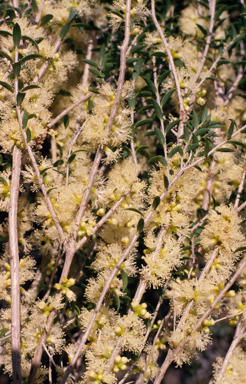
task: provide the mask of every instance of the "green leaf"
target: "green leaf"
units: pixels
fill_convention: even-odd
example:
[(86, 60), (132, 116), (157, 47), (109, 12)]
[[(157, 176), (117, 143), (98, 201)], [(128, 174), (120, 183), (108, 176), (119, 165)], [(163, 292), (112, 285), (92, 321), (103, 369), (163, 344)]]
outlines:
[(195, 151), (199, 146), (199, 144), (197, 143), (195, 144), (189, 145), (187, 148), (187, 152), (193, 151), (194, 153)]
[(142, 232), (142, 231), (144, 227), (144, 220), (142, 217), (138, 222), (137, 227), (137, 231), (138, 233)]
[(184, 125), (184, 139), (187, 143), (188, 142), (190, 134), (189, 135), (189, 131), (186, 125)]
[(68, 32), (70, 27), (70, 23), (69, 22), (65, 24), (62, 28), (60, 32), (60, 38), (62, 41)]
[(135, 208), (126, 208), (125, 210), (133, 211), (143, 216), (144, 216), (142, 212), (139, 210)]
[(95, 61), (87, 59), (83, 59), (83, 61), (87, 64), (88, 64), (97, 68), (100, 67), (98, 65)]
[(54, 167), (58, 167), (62, 165), (63, 164), (63, 160), (61, 159), (57, 160), (53, 165)]
[(99, 88), (89, 88), (89, 91), (94, 93), (99, 94), (100, 92), (99, 93)]
[(19, 45), (21, 38), (21, 31), (20, 27), (18, 23), (15, 23), (13, 30), (13, 42), (15, 47), (18, 48), (19, 46)]
[(164, 173), (164, 185), (166, 189), (167, 190), (169, 186), (169, 182), (167, 177)]
[(71, 8), (69, 15), (69, 22), (71, 22), (75, 17), (77, 13), (77, 12), (76, 8)]
[(228, 148), (220, 148), (215, 151), (224, 152), (234, 152), (234, 149)]
[(65, 129), (68, 127), (69, 123), (69, 115), (67, 114), (63, 117), (63, 121)]
[(244, 149), (246, 145), (246, 144), (243, 143), (243, 142), (232, 140), (230, 140), (229, 143), (234, 144), (232, 145), (238, 146), (238, 145), (243, 147)]
[(152, 206), (152, 207), (154, 210), (159, 206), (160, 202), (160, 197), (158, 196), (156, 196), (153, 201)]
[(166, 71), (161, 75), (159, 77), (157, 81), (158, 85), (160, 85), (171, 72), (172, 71), (168, 70)]
[(133, 80), (137, 80), (137, 79), (139, 76), (141, 72), (141, 68), (143, 63), (143, 59), (141, 57), (137, 62), (134, 67), (134, 72), (133, 70), (132, 78)]
[(207, 120), (208, 112), (207, 106), (206, 105), (202, 113), (201, 121), (204, 122)]
[(22, 92), (26, 92), (28, 90), (38, 88), (42, 88), (40, 86), (33, 84), (31, 84), (27, 86), (22, 89)]
[(56, 143), (59, 151), (60, 158), (62, 158), (63, 154), (63, 150), (62, 146), (58, 143)]
[(146, 124), (152, 124), (153, 120), (151, 119), (145, 119), (140, 121), (139, 121), (135, 124), (135, 128), (140, 127), (138, 126), (142, 126)]
[(123, 287), (122, 289), (124, 293), (126, 289), (128, 284), (128, 276), (124, 269), (121, 269), (121, 276), (123, 283)]
[(160, 51), (157, 51), (152, 54), (151, 55), (151, 56), (160, 57), (166, 59), (167, 58), (167, 54)]
[(144, 146), (141, 146), (136, 149), (136, 153), (141, 152), (141, 151), (149, 148), (150, 147), (146, 145), (142, 145)]
[(29, 128), (27, 128), (26, 133), (27, 139), (27, 143), (29, 143), (31, 139), (31, 132)]
[(169, 91), (164, 95), (164, 96), (161, 101), (161, 103), (162, 109), (164, 107), (167, 102), (168, 102), (172, 95), (176, 90), (177, 89), (173, 89)]
[[(155, 94), (157, 93), (156, 87), (155, 87), (153, 83), (148, 77), (144, 76), (143, 77), (143, 78), (147, 84), (149, 89)], [(154, 99), (153, 102), (154, 104)], [(162, 116), (162, 113), (161, 114)]]
[(165, 144), (165, 138), (163, 134), (159, 128), (155, 127), (154, 128), (154, 129), (156, 136), (162, 146), (163, 145)]
[(2, 177), (0, 177), (0, 182), (4, 184), (4, 185), (8, 185), (7, 181)]
[(178, 125), (181, 120), (182, 119), (178, 119), (172, 122), (166, 127), (165, 132), (166, 134), (173, 128), (177, 125)]
[(112, 293), (116, 301), (117, 307), (117, 311), (119, 311), (120, 307), (120, 299), (118, 295), (115, 290), (114, 288), (112, 291)]
[(21, 64), (21, 65), (25, 63), (26, 61), (35, 59), (40, 58), (40, 59), (44, 59), (44, 57), (42, 55), (38, 54), (31, 54), (29, 55), (28, 55), (24, 57), (19, 61)]
[(7, 36), (12, 36), (12, 33), (11, 33), (7, 31), (1, 30), (0, 33), (0, 35)]
[(181, 146), (177, 146), (171, 150), (168, 155), (168, 158), (170, 158), (174, 156), (178, 151), (180, 155), (183, 156), (183, 150)]
[(143, 135), (145, 136), (143, 137), (152, 136), (156, 134), (155, 131), (149, 131)]
[(17, 78), (18, 78), (18, 77), (20, 73), (21, 67), (20, 62), (15, 62), (13, 65), (13, 69), (14, 77)]
[(198, 117), (194, 109), (193, 108), (193, 112), (192, 119), (194, 128), (196, 128), (198, 126), (199, 122)]
[(235, 121), (233, 120), (231, 120), (231, 122), (228, 132), (227, 139), (229, 140), (231, 137), (233, 133), (234, 129)]
[(136, 102), (136, 97), (132, 97), (134, 98), (128, 98), (128, 102), (130, 109), (134, 109)]
[(14, 93), (14, 91), (12, 87), (11, 88), (10, 84), (6, 83), (7, 82), (0, 81), (0, 85), (2, 86), (11, 92)]
[(40, 21), (40, 24), (41, 26), (49, 22), (53, 17), (53, 16), (52, 14), (48, 14), (44, 16), (43, 16)]
[(153, 105), (157, 116), (159, 120), (163, 120), (163, 114), (161, 109), (158, 103), (154, 100), (153, 101)]
[(238, 248), (232, 253), (235, 253), (241, 251), (246, 250), (246, 246), (243, 246)]
[(32, 5), (31, 3), (33, 11), (36, 13), (38, 12), (38, 7), (36, 1), (37, 0), (32, 0)]
[(75, 159), (76, 155), (74, 152), (69, 158), (67, 161), (67, 165), (71, 164), (74, 159)]
[(26, 94), (22, 92), (19, 92), (17, 95), (17, 105), (20, 107), (24, 99)]
[(39, 51), (39, 48), (37, 42), (35, 40), (28, 36), (25, 35), (23, 36), (22, 37), (23, 40), (27, 40), (31, 42), (33, 46), (34, 45), (35, 46), (38, 51)]
[(207, 32), (208, 33), (206, 29), (201, 25), (200, 24), (196, 24), (201, 31), (204, 35), (205, 36), (207, 36)]
[(166, 166), (168, 165), (166, 159), (162, 156), (156, 156), (152, 157), (149, 161), (151, 163), (159, 162), (163, 165)]
[(28, 113), (25, 108), (23, 115), (22, 122), (23, 129), (25, 129), (27, 125), (28, 119)]
[(228, 60), (220, 60), (219, 62), (218, 60), (217, 67), (217, 68), (222, 65), (230, 63), (230, 61)]
[(94, 68), (89, 68), (89, 71), (95, 75), (99, 77), (103, 77), (103, 74), (98, 70)]
[(0, 56), (3, 57), (7, 58), (12, 64), (13, 62), (14, 61), (12, 57), (5, 52), (1, 50), (0, 51)]

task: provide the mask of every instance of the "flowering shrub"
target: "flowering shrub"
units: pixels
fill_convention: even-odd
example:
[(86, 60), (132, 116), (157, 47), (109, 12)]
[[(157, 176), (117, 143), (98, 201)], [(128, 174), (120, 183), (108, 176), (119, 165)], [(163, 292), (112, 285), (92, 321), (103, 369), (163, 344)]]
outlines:
[(4, 370), (16, 384), (53, 383), (107, 384), (120, 383), (161, 383), (172, 362), (180, 367), (195, 360), (217, 337), (222, 324), (235, 337), (207, 373), (211, 384), (246, 383), (245, 366), (246, 353), (242, 342), (246, 334), (246, 288), (245, 187), (246, 104), (245, 83), (245, 32), (246, 23), (243, 2), (212, 0), (186, 2), (117, 0), (108, 3), (94, 0), (39, 0), (24, 1), (13, 0), (13, 4), (3, 0), (0, 5), (0, 141), (1, 159), (0, 178), (1, 238), (0, 289), (2, 308), (0, 316), (1, 328), (0, 339)]

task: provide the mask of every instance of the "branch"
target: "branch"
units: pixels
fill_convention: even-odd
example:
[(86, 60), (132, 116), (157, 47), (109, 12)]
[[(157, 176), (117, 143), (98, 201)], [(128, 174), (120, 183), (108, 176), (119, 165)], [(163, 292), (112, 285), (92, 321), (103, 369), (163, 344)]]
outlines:
[(179, 103), (179, 107), (180, 111), (179, 112), (181, 120), (178, 131), (178, 136), (181, 136), (183, 132), (183, 123), (186, 119), (186, 114), (184, 108), (180, 85), (172, 55), (168, 46), (168, 45), (167, 41), (159, 24), (156, 17), (155, 10), (155, 0), (151, 0), (151, 8), (152, 12), (151, 16), (156, 27), (160, 35), (163, 44), (166, 50), (168, 57), (171, 69), (172, 69), (173, 75), (175, 82), (178, 97)]
[[(70, 252), (67, 253), (62, 274), (62, 277), (66, 277), (69, 271), (70, 267), (75, 251), (75, 243), (80, 223), (86, 208), (91, 189), (98, 171), (99, 165), (102, 157), (104, 153), (104, 145), (101, 144), (98, 149), (96, 153), (95, 159), (90, 174), (86, 189), (83, 196), (79, 210), (76, 217), (74, 226), (73, 233), (70, 245)], [(125, 21), (125, 37), (123, 43), (121, 47), (120, 68), (120, 72), (118, 81), (118, 85), (116, 94), (109, 119), (106, 125), (105, 130), (106, 135), (108, 135), (111, 129), (119, 107), (120, 103), (124, 80), (125, 76), (126, 66), (126, 54), (129, 42), (130, 36), (130, 20), (131, 0), (127, 0), (126, 8)]]
[[(243, 271), (246, 266), (246, 258), (234, 275), (227, 284), (220, 292), (214, 301), (200, 319), (191, 331), (191, 333), (193, 333), (197, 331), (202, 325), (203, 321), (209, 316), (219, 302), (224, 296), (234, 283), (238, 277)], [(168, 368), (174, 359), (183, 348), (188, 340), (189, 336), (186, 336), (183, 340), (178, 346), (177, 348), (168, 353), (167, 357), (164, 362), (159, 371), (154, 382), (154, 384), (160, 384)]]
[(12, 175), (10, 192), (9, 215), (9, 226), (8, 224), (9, 235), (10, 268), (11, 272), (11, 344), (12, 356), (13, 378), (14, 384), (22, 384), (21, 373), (21, 363), (20, 340), (21, 336), (20, 329), (21, 324), (20, 313), (20, 291), (19, 268), (18, 232), (17, 224), (18, 204), (18, 200), (20, 184), (21, 158), (21, 151), (15, 145), (13, 151)]

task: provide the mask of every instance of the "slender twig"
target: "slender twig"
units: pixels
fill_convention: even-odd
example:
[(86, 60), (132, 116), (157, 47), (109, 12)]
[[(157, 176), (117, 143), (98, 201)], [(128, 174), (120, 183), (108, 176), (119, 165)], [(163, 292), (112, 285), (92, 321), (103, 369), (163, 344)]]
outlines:
[[(8, 226), (9, 238), (10, 265), (11, 275), (11, 348), (12, 356), (13, 378), (14, 384), (22, 384), (21, 369), (21, 332), (20, 297), (20, 287), (19, 264), (18, 232), (17, 216), (18, 214), (18, 202), (20, 186), (21, 158), (22, 154), (20, 149), (15, 145), (13, 150), (12, 163), (12, 172), (10, 192), (9, 213), (9, 222)], [(17, 109), (18, 81), (17, 77), (14, 84), (16, 107)], [(19, 58), (19, 52), (18, 48), (15, 48), (15, 62), (18, 62)], [(18, 7), (18, 0), (14, 0), (13, 3), (14, 7)]]
[[(241, 265), (230, 280), (226, 285), (220, 292), (213, 302), (206, 311), (201, 317), (191, 331), (191, 334), (193, 334), (201, 327), (203, 322), (211, 313), (215, 308), (216, 306), (221, 300), (225, 295), (226, 293), (234, 283), (238, 277), (246, 267), (246, 258), (242, 263)], [(171, 351), (169, 349), (169, 352), (156, 377), (154, 384), (160, 384), (168, 368), (174, 359), (179, 353), (182, 350), (189, 338), (189, 336), (186, 336), (178, 346), (178, 347)]]
[(52, 127), (67, 114), (82, 103), (90, 98), (93, 94), (93, 92), (89, 92), (87, 95), (83, 95), (77, 102), (67, 108), (63, 111), (51, 122), (47, 125), (47, 128), (50, 129)]
[(236, 198), (234, 206), (234, 209), (237, 209), (239, 204), (240, 199), (244, 186), (245, 179), (246, 173), (246, 164), (244, 167), (243, 173), (242, 175), (240, 184), (239, 184)]
[[(243, 321), (240, 321), (237, 325), (233, 340), (229, 348), (221, 366), (219, 371), (216, 375), (216, 383), (220, 383), (222, 382), (222, 378), (230, 359), (231, 359), (236, 348), (240, 342), (244, 337), (245, 325), (244, 327)], [(211, 379), (210, 383), (212, 384), (213, 381)]]
[[(49, 66), (52, 61), (52, 58), (50, 58), (46, 60), (41, 67), (38, 73), (33, 80), (33, 83), (36, 83), (42, 78)], [(55, 55), (61, 46), (62, 45), (62, 41), (59, 36), (56, 42), (54, 48), (53, 55)]]
[[(160, 121), (160, 123), (161, 131), (163, 135), (165, 140), (163, 144), (164, 155), (168, 165), (167, 166), (167, 176), (169, 183), (170, 181), (170, 175), (168, 157), (166, 139), (166, 135), (165, 131), (164, 122), (165, 116), (163, 116), (163, 117)], [(156, 96), (156, 100), (162, 112), (162, 110), (160, 96), (158, 86), (157, 77), (156, 62), (156, 58), (153, 56), (152, 60), (153, 64), (153, 72), (154, 84), (156, 88), (157, 91)]]
[(20, 184), (21, 156), (21, 151), (15, 145), (13, 151), (12, 175), (10, 192), (9, 215), (9, 245), (10, 259), (11, 281), (11, 344), (12, 356), (13, 378), (14, 384), (22, 384), (21, 373), (21, 364), (20, 341), (20, 329), (21, 325), (20, 314), (20, 290), (19, 267), (18, 233), (17, 223), (18, 205), (18, 200)]
[(205, 63), (207, 54), (209, 49), (213, 31), (214, 22), (215, 8), (216, 4), (216, 0), (212, 0), (208, 3), (210, 3), (210, 22), (208, 34), (207, 39), (205, 44), (205, 48), (203, 53), (200, 65), (198, 69), (195, 77), (195, 81), (197, 81), (201, 73)]
[(36, 23), (38, 23), (40, 21), (42, 13), (42, 11), (45, 0), (40, 0), (39, 5), (38, 12), (35, 19)]
[(163, 44), (166, 50), (168, 56), (169, 62), (173, 75), (176, 87), (178, 97), (179, 105), (179, 112), (181, 121), (180, 122), (178, 130), (178, 135), (181, 136), (183, 132), (183, 123), (186, 119), (186, 114), (184, 109), (184, 105), (182, 97), (181, 90), (178, 77), (173, 59), (171, 52), (168, 46), (168, 44), (161, 27), (158, 22), (156, 17), (155, 8), (155, 0), (151, 0), (151, 16), (161, 38)]
[[(70, 245), (70, 252), (67, 253), (62, 274), (62, 277), (66, 277), (69, 271), (72, 260), (74, 255), (75, 249), (75, 243), (80, 223), (86, 208), (91, 189), (98, 171), (99, 165), (102, 157), (104, 153), (104, 146), (101, 144), (97, 150), (93, 165), (90, 174), (89, 179), (81, 203), (79, 210), (76, 217), (71, 240)], [(110, 116), (105, 128), (105, 133), (107, 137), (111, 129), (119, 107), (120, 103), (124, 80), (125, 76), (126, 66), (126, 54), (129, 42), (130, 36), (130, 17), (131, 1), (127, 0), (125, 22), (125, 35), (123, 43), (121, 47), (120, 66), (120, 72), (118, 82), (117, 90)]]

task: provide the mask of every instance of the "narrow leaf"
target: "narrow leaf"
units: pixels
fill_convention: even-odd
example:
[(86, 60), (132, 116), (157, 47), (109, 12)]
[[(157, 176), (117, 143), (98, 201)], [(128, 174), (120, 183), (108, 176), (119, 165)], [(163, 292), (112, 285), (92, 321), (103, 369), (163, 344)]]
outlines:
[(27, 125), (28, 119), (28, 113), (25, 108), (23, 115), (22, 122), (23, 129), (25, 129)]
[(160, 202), (160, 197), (158, 196), (156, 196), (153, 201), (152, 206), (152, 207), (154, 210), (159, 206)]
[(143, 216), (144, 216), (142, 212), (139, 210), (135, 208), (126, 208), (125, 210), (133, 211)]
[(20, 27), (18, 23), (15, 23), (13, 30), (13, 42), (15, 47), (18, 48), (19, 46), (19, 45), (21, 38), (21, 31)]
[(137, 79), (139, 76), (141, 72), (141, 68), (143, 63), (143, 59), (141, 57), (137, 62), (134, 67), (134, 71), (132, 75), (132, 79), (134, 80), (138, 80)]
[(22, 103), (24, 99), (26, 94), (22, 92), (19, 92), (17, 95), (17, 105), (20, 106), (21, 106)]
[(69, 21), (68, 23), (65, 24), (62, 28), (60, 32), (60, 36), (61, 40), (63, 40), (67, 33), (68, 33), (70, 25)]
[(142, 232), (142, 231), (144, 227), (144, 220), (145, 219), (141, 218), (138, 223), (137, 226), (137, 231), (138, 233)]
[(173, 128), (177, 125), (178, 125), (181, 120), (182, 119), (178, 119), (172, 122), (166, 127), (165, 132), (166, 133), (167, 133)]
[(70, 115), (66, 114), (63, 119), (63, 121), (65, 129), (68, 127), (69, 123), (69, 116)]
[(63, 164), (63, 160), (61, 159), (57, 160), (53, 165), (55, 167), (61, 166)]
[(31, 3), (33, 11), (36, 13), (38, 12), (38, 8), (36, 0), (32, 0), (32, 3)]
[(136, 153), (141, 152), (141, 151), (149, 148), (150, 147), (146, 145), (142, 145), (144, 146), (141, 146), (136, 149)]
[(27, 143), (29, 143), (31, 139), (31, 132), (29, 128), (27, 128), (26, 133), (27, 139)]
[(112, 291), (112, 292), (116, 301), (117, 307), (117, 311), (119, 311), (120, 307), (120, 299), (118, 295), (115, 290), (114, 288)]
[(40, 24), (41, 26), (49, 22), (53, 17), (53, 16), (52, 14), (48, 14), (44, 16), (41, 18)]
[(13, 65), (13, 69), (14, 77), (17, 78), (18, 78), (18, 75), (19, 77), (21, 67), (20, 62), (15, 62)]
[(27, 40), (31, 42), (33, 46), (34, 45), (35, 46), (38, 51), (39, 51), (39, 49), (38, 45), (36, 41), (30, 37), (25, 35), (26, 36), (21, 37), (24, 39), (22, 40)]
[(95, 61), (87, 59), (83, 59), (84, 62), (88, 64), (97, 68), (98, 68), (98, 65)]
[(164, 96), (161, 101), (161, 103), (162, 109), (164, 107), (167, 102), (168, 102), (172, 95), (176, 90), (177, 89), (173, 89), (169, 91), (164, 95)]
[(101, 72), (94, 68), (89, 68), (89, 71), (95, 75), (99, 77), (102, 77), (103, 74), (99, 73)]
[(5, 52), (1, 50), (0, 51), (0, 56), (3, 57), (7, 58), (12, 64), (13, 62), (14, 61), (12, 57)]
[(35, 59), (39, 58), (44, 59), (44, 57), (42, 55), (38, 54), (32, 54), (28, 55), (24, 57), (19, 61), (21, 64), (21, 65), (25, 63), (26, 61)]
[(166, 189), (167, 190), (169, 186), (169, 182), (167, 177), (164, 173), (164, 185)]
[(40, 86), (33, 84), (31, 84), (27, 86), (22, 89), (22, 92), (26, 92), (26, 91), (31, 89), (40, 88)]
[(153, 101), (153, 105), (157, 116), (159, 120), (163, 120), (163, 114), (161, 109), (158, 103), (154, 100)]
[(6, 83), (7, 82), (0, 81), (0, 85), (7, 89), (8, 90), (13, 93), (14, 91), (12, 87), (11, 88), (10, 84)]
[(178, 146), (174, 148), (169, 152), (168, 157), (170, 158), (174, 156), (178, 151), (182, 157), (183, 156), (183, 152), (182, 147)]
[(159, 162), (163, 165), (166, 166), (168, 165), (166, 159), (162, 156), (156, 156), (152, 157), (149, 161), (151, 163)]
[(2, 177), (0, 177), (0, 182), (4, 184), (4, 185), (8, 185), (7, 181)]
[(123, 293), (126, 289), (128, 284), (128, 276), (124, 269), (121, 269), (121, 276), (123, 283), (123, 289), (122, 287)]
[(231, 138), (232, 134), (233, 134), (235, 121), (233, 120), (231, 120), (231, 122), (228, 132), (227, 139), (229, 140)]
[(140, 121), (139, 121), (135, 124), (135, 128), (140, 127), (138, 126), (142, 126), (146, 124), (150, 124), (154, 121), (151, 119), (145, 119)]
[(71, 22), (75, 17), (77, 13), (77, 10), (75, 8), (71, 8), (69, 15), (69, 22)]
[(163, 145), (165, 144), (165, 139), (163, 134), (159, 128), (155, 127), (154, 128), (154, 129), (156, 136), (162, 146)]
[(76, 156), (75, 152), (74, 154), (72, 154), (69, 158), (67, 162), (67, 164), (68, 166), (71, 162), (72, 164), (73, 159), (74, 160)]

